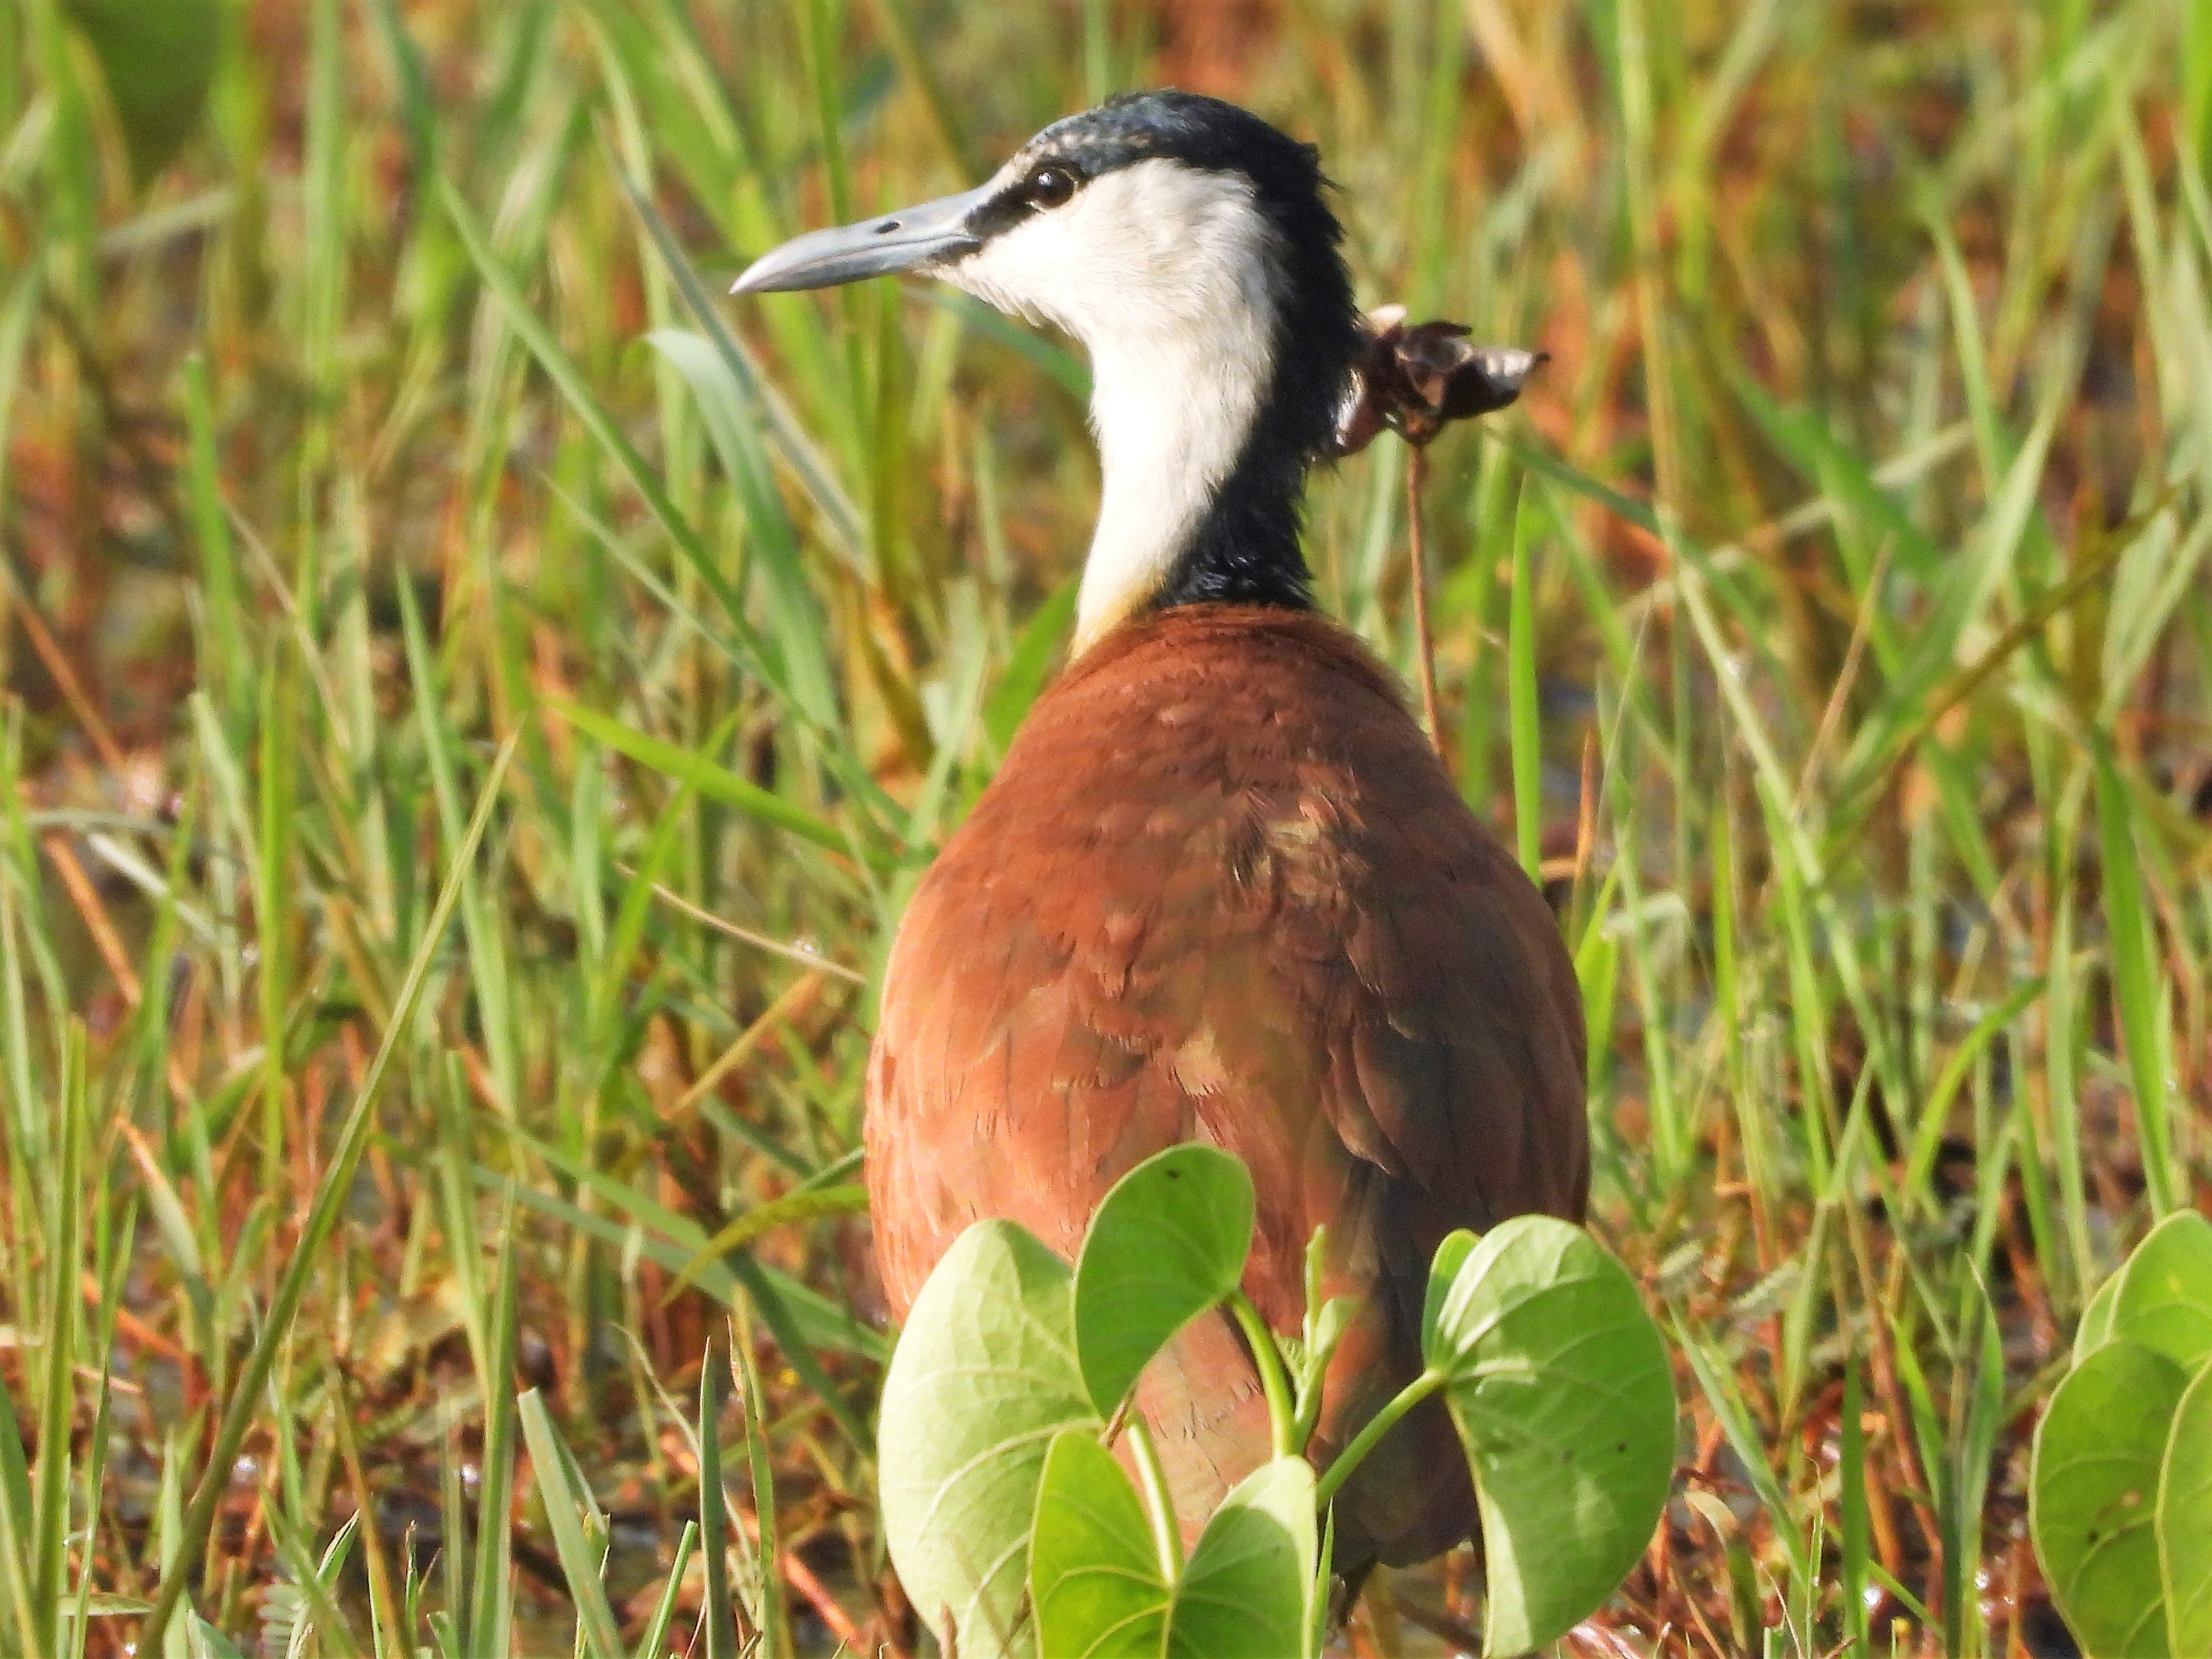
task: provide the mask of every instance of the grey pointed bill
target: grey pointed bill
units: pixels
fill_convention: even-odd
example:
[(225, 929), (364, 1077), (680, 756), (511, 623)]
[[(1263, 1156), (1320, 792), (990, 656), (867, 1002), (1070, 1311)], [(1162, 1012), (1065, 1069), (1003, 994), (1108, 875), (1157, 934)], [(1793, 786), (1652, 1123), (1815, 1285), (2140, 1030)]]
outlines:
[(818, 230), (799, 236), (757, 258), (734, 283), (731, 293), (748, 294), (820, 289), (878, 276), (933, 267), (975, 252), (982, 243), (969, 221), (989, 197), (988, 186), (881, 216), (856, 224)]

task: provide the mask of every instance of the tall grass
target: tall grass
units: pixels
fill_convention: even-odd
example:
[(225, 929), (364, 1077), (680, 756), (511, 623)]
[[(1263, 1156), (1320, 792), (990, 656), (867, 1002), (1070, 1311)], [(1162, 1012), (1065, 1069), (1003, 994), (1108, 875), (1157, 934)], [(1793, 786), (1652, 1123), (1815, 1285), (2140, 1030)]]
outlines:
[[(118, 29), (105, 0), (29, 0), (0, 17), (0, 512), (9, 625), (0, 817), (0, 1647), (112, 1652), (158, 1607), (165, 1656), (295, 1639), (336, 1654), (587, 1650), (807, 1651), (911, 1638), (873, 1534), (868, 1423), (885, 1341), (850, 1191), (873, 981), (906, 891), (989, 772), (1060, 652), (1095, 489), (1077, 361), (945, 293), (887, 284), (727, 307), (713, 297), (745, 257), (790, 232), (969, 183), (1036, 126), (1114, 88), (1173, 81), (1231, 94), (1323, 145), (1361, 290), (1553, 355), (1520, 410), (1432, 450), (1427, 516), (1448, 727), (1468, 798), (1552, 880), (1592, 1013), (1596, 1222), (1680, 1335), (1686, 1398), (1679, 1504), (1610, 1618), (1662, 1651), (1996, 1650), (2050, 1633), (2022, 1521), (2024, 1436), (2084, 1300), (2154, 1212), (2207, 1200), (2212, 951), (2212, 14), (2187, 0), (1859, 7), (1384, 0), (1003, 9), (870, 0), (177, 4), (217, 33), (202, 112), (187, 53)], [(1326, 605), (1411, 671), (1401, 450), (1386, 443), (1316, 482), (1309, 544)], [(1469, 1616), (1465, 1558), (1370, 1598), (1352, 1638), (1381, 1653)], [(737, 1373), (702, 1358), (735, 1317)]]

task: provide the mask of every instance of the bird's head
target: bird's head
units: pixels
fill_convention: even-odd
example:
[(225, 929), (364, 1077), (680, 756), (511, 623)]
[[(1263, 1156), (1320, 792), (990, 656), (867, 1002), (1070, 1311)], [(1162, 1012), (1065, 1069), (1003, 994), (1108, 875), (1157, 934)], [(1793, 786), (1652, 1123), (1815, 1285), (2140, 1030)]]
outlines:
[(1163, 90), (1124, 97), (1045, 128), (978, 189), (848, 226), (806, 234), (758, 258), (734, 285), (739, 294), (821, 287), (910, 270), (945, 280), (1003, 311), (1060, 328), (1083, 343), (1094, 367), (1093, 423), (1103, 453), (1105, 486), (1079, 613), (1079, 646), (1139, 609), (1205, 599), (1304, 605), (1308, 580), (1297, 545), (1298, 500), (1306, 468), (1327, 451), (1359, 339), (1358, 319), (1316, 152), (1235, 105)]

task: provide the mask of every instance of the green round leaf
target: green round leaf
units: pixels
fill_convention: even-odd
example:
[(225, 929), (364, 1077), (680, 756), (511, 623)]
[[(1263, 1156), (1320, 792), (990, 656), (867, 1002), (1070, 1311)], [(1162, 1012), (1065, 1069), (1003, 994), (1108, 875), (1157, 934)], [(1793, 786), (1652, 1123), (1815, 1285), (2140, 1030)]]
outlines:
[(1160, 1659), (1171, 1601), (1142, 1501), (1113, 1454), (1085, 1430), (1065, 1430), (1053, 1440), (1040, 1483), (1029, 1570), (1040, 1652), (1062, 1659)]
[(1171, 1659), (1292, 1659), (1306, 1651), (1318, 1548), (1314, 1473), (1304, 1459), (1290, 1455), (1265, 1464), (1231, 1490), (1202, 1532), (1175, 1590), (1166, 1651)]
[(1671, 1486), (1677, 1408), (1666, 1346), (1628, 1273), (1582, 1229), (1550, 1217), (1522, 1216), (1494, 1227), (1470, 1250), (1441, 1250), (1438, 1266), (1452, 1270), (1449, 1285), (1435, 1297), (1425, 1359), (1448, 1376), (1446, 1395), (1475, 1475), (1486, 1563), (1486, 1640), (1489, 1652), (1524, 1652), (1555, 1639), (1607, 1601), (1649, 1543)]
[(2080, 1316), (2070, 1358), (2076, 1366), (2112, 1338), (2119, 1287), (2124, 1274), (2124, 1271), (2109, 1276), (2095, 1292)]
[(2168, 1650), (2179, 1654), (2212, 1654), (2212, 1362), (2202, 1366), (2178, 1404), (2167, 1442), (2159, 1491), (2156, 1522), (2167, 1597)]
[(1254, 1200), (1250, 1177), (1239, 1160), (1218, 1149), (1194, 1143), (1172, 1147), (1144, 1161), (1115, 1182), (1094, 1216), (1075, 1270), (1074, 1329), (1081, 1370), (1092, 1404), (1102, 1416), (1111, 1416), (1149, 1361), (1187, 1322), (1226, 1297), (1239, 1284), (1253, 1232)]
[(1425, 1355), (1437, 1352), (1438, 1323), (1446, 1301), (1467, 1258), (1480, 1240), (1478, 1235), (1469, 1230), (1459, 1229), (1448, 1235), (1435, 1253), (1426, 1288), (1422, 1329), (1422, 1346)]
[(2191, 1373), (2212, 1356), (2212, 1223), (2191, 1210), (2170, 1214), (2143, 1238), (2124, 1268), (2112, 1314), (2112, 1334), (2144, 1345), (2166, 1356)]
[(2030, 1528), (2057, 1607), (2088, 1652), (2109, 1659), (2164, 1650), (2164, 1593), (2156, 1527), (2161, 1466), (2176, 1409), (2188, 1384), (2187, 1375), (2170, 1358), (2131, 1340), (2117, 1337), (2093, 1352), (2055, 1390), (2037, 1433), (2033, 1462)]
[(143, 185), (171, 159), (200, 118), (216, 67), (223, 21), (218, 0), (65, 0), (65, 9), (88, 43), (108, 88), (137, 181)]
[(879, 1481), (886, 1545), (908, 1595), (943, 1644), (969, 1659), (1034, 1652), (1025, 1607), (1027, 1543), (1048, 1448), (1062, 1428), (1102, 1429), (1089, 1404), (1069, 1339), (1070, 1279), (1066, 1266), (1017, 1224), (990, 1220), (969, 1228), (941, 1260), (916, 1299), (884, 1378), (878, 1443)]

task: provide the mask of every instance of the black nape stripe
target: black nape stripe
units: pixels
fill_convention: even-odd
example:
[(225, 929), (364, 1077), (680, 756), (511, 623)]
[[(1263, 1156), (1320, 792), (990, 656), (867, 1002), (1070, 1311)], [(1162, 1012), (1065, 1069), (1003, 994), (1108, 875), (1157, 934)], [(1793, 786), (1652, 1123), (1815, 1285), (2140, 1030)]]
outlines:
[(1257, 204), (1277, 233), (1283, 266), (1270, 380), (1247, 441), (1203, 520), (1152, 601), (1156, 608), (1210, 601), (1311, 608), (1310, 579), (1300, 546), (1304, 479), (1311, 465), (1327, 452), (1358, 343), (1358, 318), (1340, 247), (1342, 228), (1326, 204), (1317, 152), (1235, 106), (1180, 93), (1158, 93), (1126, 101), (1145, 106), (1153, 153), (1196, 165), (1243, 173), (1255, 185)]
[(1209, 97), (1164, 90), (1126, 95), (1046, 128), (1027, 148), (1028, 169), (989, 206), (980, 222), (987, 235), (1036, 211), (1026, 185), (1038, 166), (1065, 166), (1079, 183), (1145, 159), (1165, 159), (1200, 169), (1237, 173), (1252, 181), (1258, 206), (1276, 231), (1282, 265), (1270, 379), (1244, 447), (1193, 538), (1151, 601), (1154, 609), (1210, 600), (1311, 608), (1310, 579), (1300, 547), (1304, 484), (1310, 466), (1327, 452), (1358, 343), (1358, 319), (1340, 248), (1341, 228), (1325, 202), (1318, 153), (1242, 108)]

